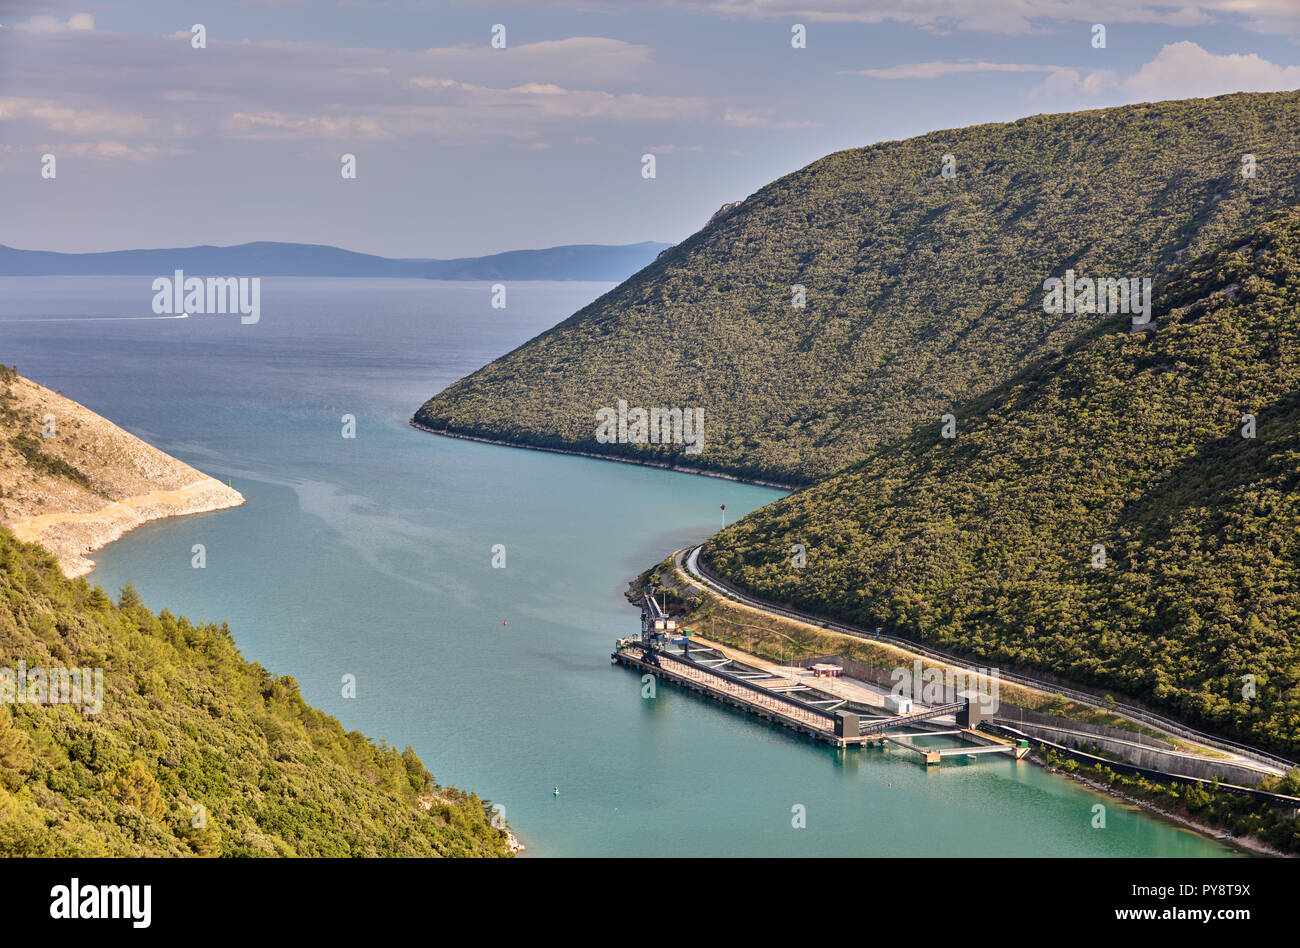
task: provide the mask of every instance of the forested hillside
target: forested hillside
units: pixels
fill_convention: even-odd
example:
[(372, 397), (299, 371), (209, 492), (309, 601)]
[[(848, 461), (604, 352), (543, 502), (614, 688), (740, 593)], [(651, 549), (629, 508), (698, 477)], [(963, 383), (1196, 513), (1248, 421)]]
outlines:
[[(768, 185), (571, 318), (428, 400), (415, 418), (430, 427), (519, 443), (669, 461), (788, 483), (811, 483), (863, 458), (875, 445), (905, 435), (915, 424), (988, 392), (1044, 353), (1060, 349), (1092, 325), (1090, 317), (1042, 312), (1042, 283), (1070, 267), (1082, 276), (1160, 277), (1300, 201), (1300, 92), (1233, 95), (1055, 115), (935, 133), (833, 154)], [(681, 446), (597, 443), (595, 413), (622, 400), (639, 407), (702, 407), (705, 411), (704, 453), (684, 456)], [(795, 284), (806, 287), (806, 307), (793, 307)], [(1255, 177), (1242, 176), (1244, 155), (1254, 155)], [(945, 155), (952, 155), (955, 178), (942, 176)]]
[[(436, 784), (414, 751), (378, 745), (303, 702), (293, 678), (275, 676), (240, 655), (225, 624), (199, 624), (146, 608), (129, 586), (115, 605), (99, 588), (63, 576), (54, 558), (36, 546), (18, 543), (8, 529), (0, 532), (0, 676), (0, 799), (0, 855), (81, 856), (169, 855), (236, 856), (499, 856), (508, 854), (506, 832), (493, 826), (485, 800)], [(102, 710), (85, 714), (79, 706), (15, 702), (20, 661), (27, 670), (76, 667), (103, 669)]]
[[(1157, 332), (1131, 333), (1126, 317), (1095, 318), (1076, 340), (1042, 356), (1012, 380), (955, 410), (955, 438), (944, 438), (938, 414), (843, 473), (753, 513), (707, 542), (703, 556), (712, 569), (766, 597), (869, 626), (877, 624), (946, 649), (1005, 665), (1048, 669), (1076, 681), (1139, 697), (1195, 724), (1292, 755), (1300, 751), (1300, 212), (1295, 209), (1179, 269), (1156, 294)], [(793, 545), (806, 546), (806, 567), (792, 566)]]

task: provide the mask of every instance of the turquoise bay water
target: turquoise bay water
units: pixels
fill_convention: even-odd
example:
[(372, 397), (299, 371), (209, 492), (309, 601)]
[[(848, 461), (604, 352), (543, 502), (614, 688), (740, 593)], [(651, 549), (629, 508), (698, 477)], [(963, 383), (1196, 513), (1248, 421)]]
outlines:
[[(1023, 763), (986, 758), (924, 770), (904, 754), (875, 750), (836, 752), (666, 686), (645, 701), (638, 676), (608, 663), (614, 639), (638, 628), (638, 614), (620, 595), (630, 578), (674, 548), (706, 537), (720, 526), (720, 503), (735, 517), (780, 497), (777, 491), (646, 468), (442, 438), (409, 428), (407, 419), (427, 396), (558, 321), (608, 288), (602, 284), (512, 284), (509, 310), (491, 310), (487, 284), (279, 278), (263, 280), (261, 324), (246, 326), (229, 317), (153, 320), (101, 319), (149, 314), (149, 278), (0, 279), (0, 359), (241, 491), (249, 502), (239, 509), (148, 524), (99, 552), (91, 579), (112, 593), (132, 578), (151, 607), (229, 623), (245, 656), (299, 681), (306, 699), (373, 737), (415, 747), (440, 782), (457, 784), (502, 805), (530, 855), (707, 855), (874, 856), (1061, 855), (1214, 856), (1228, 850)], [(191, 568), (191, 546), (205, 544), (207, 568)], [(357, 439), (341, 438), (343, 414), (356, 417)], [(506, 546), (507, 568), (491, 568), (493, 544)], [(1092, 829), (1093, 805), (1107, 806), (1107, 828)], [(341, 697), (343, 675), (357, 676), (357, 698)], [(807, 829), (791, 827), (793, 806), (806, 807)]]

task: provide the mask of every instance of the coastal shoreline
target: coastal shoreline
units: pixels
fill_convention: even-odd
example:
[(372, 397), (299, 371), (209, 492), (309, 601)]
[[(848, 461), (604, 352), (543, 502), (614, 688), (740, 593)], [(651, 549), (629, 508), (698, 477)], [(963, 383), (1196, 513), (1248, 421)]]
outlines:
[(1034, 765), (1042, 768), (1055, 775), (1068, 778), (1102, 795), (1139, 808), (1152, 815), (1219, 843), (1230, 841), (1231, 845), (1247, 851), (1250, 855), (1280, 858), (1297, 858), (1292, 854), (1283, 852), (1254, 837), (1229, 835), (1219, 829), (1166, 809), (1151, 801), (1136, 797), (1077, 773), (1072, 773), (1050, 765), (1035, 752), (1030, 754), (1027, 759)]
[(73, 580), (92, 571), (95, 564), (86, 554), (105, 547), (131, 530), (153, 520), (232, 508), (246, 502), (239, 492), (139, 438), (88, 407), (17, 373), (13, 368), (0, 366), (0, 401), (6, 410), (0, 440), (0, 521), (21, 542), (39, 544), (55, 557), (63, 573)]
[(161, 490), (126, 497), (93, 511), (66, 511), (43, 514), (10, 524), (9, 528), (20, 541), (40, 544), (55, 555), (66, 576), (76, 578), (91, 572), (96, 564), (86, 554), (103, 548), (139, 526), (156, 520), (233, 508), (247, 502), (240, 492), (207, 476), (175, 490)]
[(742, 477), (738, 475), (648, 460), (640, 460), (613, 455), (529, 444), (441, 430), (423, 424), (411, 418), (408, 423), (415, 429), (440, 436), (478, 442), (492, 445), (570, 455), (646, 467), (652, 467), (670, 471), (721, 479), (744, 484), (778, 489), (793, 492), (803, 488), (798, 486), (776, 482)]

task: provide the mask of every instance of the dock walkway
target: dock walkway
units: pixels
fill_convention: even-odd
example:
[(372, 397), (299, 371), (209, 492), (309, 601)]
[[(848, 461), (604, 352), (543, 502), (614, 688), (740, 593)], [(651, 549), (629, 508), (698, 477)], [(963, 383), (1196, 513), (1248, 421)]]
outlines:
[(615, 661), (663, 677), (736, 707), (767, 718), (819, 739), (840, 745), (861, 742), (852, 738), (837, 738), (834, 733), (835, 714), (808, 707), (778, 692), (765, 688), (757, 682), (741, 681), (706, 669), (694, 663), (677, 658), (661, 650), (650, 650), (639, 642), (622, 642), (611, 658)]

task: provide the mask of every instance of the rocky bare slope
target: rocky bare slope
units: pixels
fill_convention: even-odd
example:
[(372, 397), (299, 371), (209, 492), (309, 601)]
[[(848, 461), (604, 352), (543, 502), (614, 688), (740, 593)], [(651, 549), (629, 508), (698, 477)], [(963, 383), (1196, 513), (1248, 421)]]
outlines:
[(94, 563), (86, 556), (143, 523), (160, 518), (229, 508), (245, 502), (239, 492), (153, 447), (81, 405), (0, 366), (0, 523), (10, 528), (19, 540), (39, 543), (55, 554), (65, 573), (75, 577), (90, 571)]

